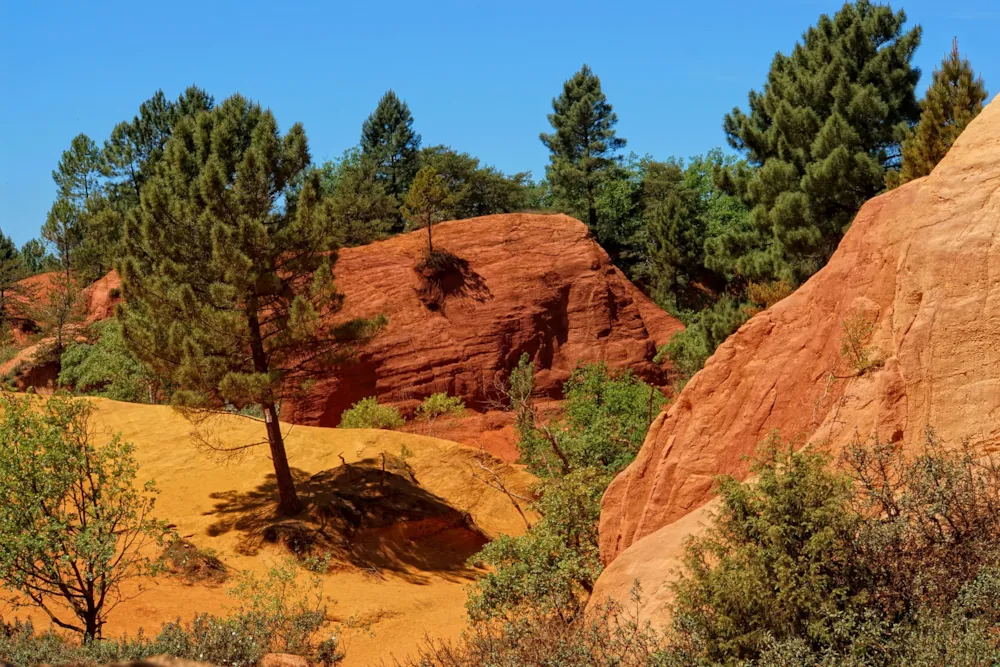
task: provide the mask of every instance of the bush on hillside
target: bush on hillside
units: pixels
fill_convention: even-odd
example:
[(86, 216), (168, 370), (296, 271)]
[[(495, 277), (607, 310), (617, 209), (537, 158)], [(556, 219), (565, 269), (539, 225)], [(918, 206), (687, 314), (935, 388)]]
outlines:
[(718, 346), (740, 327), (747, 320), (747, 312), (734, 298), (725, 295), (712, 306), (694, 315), (685, 322), (686, 329), (674, 335), (666, 345), (660, 347), (656, 361), (661, 361), (666, 358), (670, 360), (674, 369), (680, 376), (679, 389), (702, 367)]
[(1000, 659), (1000, 521), (1000, 461), (969, 445), (948, 452), (929, 432), (924, 453), (907, 459), (893, 443), (855, 443), (843, 459), (847, 472), (833, 469), (824, 455), (768, 437), (751, 469), (756, 479), (750, 484), (723, 477), (718, 486), (722, 503), (708, 532), (688, 543), (684, 575), (676, 585), (672, 647), (696, 664), (821, 664), (825, 665), (994, 664)]
[(406, 422), (394, 406), (382, 405), (378, 403), (376, 397), (372, 396), (363, 399), (355, 403), (342, 414), (339, 428), (360, 428), (393, 429), (402, 427)]
[(465, 403), (460, 397), (450, 396), (446, 393), (440, 392), (429, 395), (415, 410), (416, 418), (427, 423), (429, 433), (433, 423), (442, 416), (458, 417), (465, 411)]
[(91, 328), (95, 338), (91, 343), (73, 342), (67, 346), (60, 359), (59, 384), (77, 393), (103, 396), (113, 400), (143, 403), (155, 403), (161, 387), (159, 379), (149, 366), (135, 358), (125, 343), (120, 322), (111, 320), (96, 324)]

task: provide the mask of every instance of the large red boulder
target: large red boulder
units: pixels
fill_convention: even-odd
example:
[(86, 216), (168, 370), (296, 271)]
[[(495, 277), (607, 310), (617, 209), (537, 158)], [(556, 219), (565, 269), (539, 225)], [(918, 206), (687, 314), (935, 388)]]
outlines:
[(407, 410), (434, 391), (461, 396), (470, 408), (489, 408), (495, 381), (503, 378), (525, 352), (536, 362), (536, 386), (541, 394), (555, 395), (578, 362), (606, 361), (613, 368), (630, 369), (653, 382), (664, 384), (664, 369), (652, 362), (658, 344), (663, 344), (683, 326), (651, 302), (613, 264), (582, 223), (565, 215), (509, 214), (442, 223), (433, 227), (434, 248), (451, 253), (459, 261), (431, 289), (424, 274), (416, 270), (427, 245), (426, 231), (417, 231), (365, 246), (341, 250), (335, 269), (337, 286), (345, 295), (343, 318), (388, 316), (388, 327), (347, 367), (333, 370), (294, 405), (283, 406), (283, 417), (299, 423), (336, 426), (344, 409), (369, 395)]
[[(724, 473), (746, 475), (746, 459), (772, 428), (835, 452), (857, 437), (875, 436), (912, 450), (921, 446), (929, 426), (946, 442), (957, 444), (967, 437), (996, 448), (1000, 442), (1000, 102), (993, 101), (967, 129), (931, 175), (872, 199), (862, 208), (828, 265), (789, 297), (749, 321), (719, 348), (653, 425), (636, 460), (614, 480), (604, 496), (600, 530), (601, 557), (610, 567), (598, 587), (603, 595), (628, 593), (606, 584), (646, 577), (652, 585), (663, 579), (655, 545), (644, 539), (676, 543), (671, 526), (710, 499), (714, 477)], [(841, 351), (845, 322), (869, 322), (874, 330), (861, 342), (881, 364), (861, 375)]]

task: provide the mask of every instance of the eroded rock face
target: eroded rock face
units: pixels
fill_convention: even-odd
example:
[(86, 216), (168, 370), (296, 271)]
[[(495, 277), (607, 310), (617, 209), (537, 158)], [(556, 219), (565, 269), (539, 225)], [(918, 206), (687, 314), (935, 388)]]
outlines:
[(433, 228), (434, 249), (446, 250), (460, 260), (460, 267), (446, 274), (434, 290), (428, 290), (425, 277), (414, 269), (426, 248), (426, 232), (418, 231), (362, 247), (341, 250), (335, 269), (337, 287), (346, 295), (342, 317), (371, 317), (381, 313), (388, 317), (388, 326), (350, 367), (338, 370), (316, 384), (305, 398), (283, 408), (282, 418), (305, 424), (337, 426), (342, 411), (369, 395), (408, 411), (432, 392), (445, 392), (462, 397), (470, 408), (489, 408), (495, 380), (502, 380), (524, 352), (529, 354), (536, 366), (536, 386), (541, 394), (555, 395), (578, 362), (604, 360), (613, 368), (627, 368), (660, 385), (665, 381), (663, 368), (652, 362), (657, 345), (664, 343), (683, 326), (651, 302), (615, 268), (581, 222), (563, 215), (508, 214), (442, 223)]
[[(913, 449), (923, 442), (925, 429), (931, 426), (946, 443), (973, 438), (995, 447), (1000, 440), (1000, 102), (995, 101), (970, 125), (932, 174), (867, 202), (827, 266), (789, 297), (749, 321), (718, 349), (668, 409), (655, 421), (636, 461), (616, 478), (604, 496), (601, 523), (601, 554), (609, 564), (632, 545), (684, 516), (709, 500), (713, 478), (721, 473), (746, 474), (745, 458), (773, 428), (836, 452), (855, 437), (877, 436)], [(873, 332), (862, 342), (882, 365), (860, 376), (841, 354), (844, 321), (860, 317), (873, 324)], [(641, 576), (646, 552), (628, 561), (632, 576)], [(646, 567), (653, 581), (659, 575)]]

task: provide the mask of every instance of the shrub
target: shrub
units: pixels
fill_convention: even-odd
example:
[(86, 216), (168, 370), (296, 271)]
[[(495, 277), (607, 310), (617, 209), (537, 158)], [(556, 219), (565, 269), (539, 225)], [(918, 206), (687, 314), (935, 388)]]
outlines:
[(532, 506), (543, 518), (525, 534), (517, 537), (503, 535), (488, 544), (469, 561), (476, 566), (489, 565), (493, 570), (477, 581), (470, 590), (466, 606), (473, 621), (518, 617), (528, 610), (549, 614), (558, 613), (568, 618), (580, 613), (602, 568), (597, 545), (597, 533), (601, 496), (611, 477), (592, 469), (583, 469), (559, 478), (544, 481), (539, 488), (540, 499)]
[(402, 427), (406, 422), (395, 407), (379, 404), (374, 396), (358, 401), (342, 414), (339, 428), (360, 428), (393, 429)]
[(1000, 466), (994, 457), (971, 445), (947, 452), (930, 433), (923, 454), (907, 460), (893, 444), (856, 442), (844, 457), (848, 473), (832, 470), (825, 456), (784, 443), (774, 434), (763, 445), (753, 467), (755, 482), (741, 484), (727, 477), (720, 481), (721, 506), (710, 529), (687, 545), (684, 574), (676, 585), (672, 646), (696, 664), (823, 665), (996, 664), (1000, 657)]
[(747, 298), (750, 304), (742, 307), (748, 318), (768, 309), (794, 292), (794, 287), (788, 282), (784, 280), (757, 283), (752, 281), (748, 282), (746, 289)]
[(475, 664), (485, 667), (590, 667), (594, 666), (639, 667), (666, 665), (664, 636), (639, 617), (640, 593), (637, 587), (633, 591), (633, 608), (628, 609), (610, 600), (586, 618), (582, 616), (570, 617), (538, 608), (526, 611), (522, 615), (506, 619), (473, 623), (457, 642), (435, 642), (428, 640), (415, 657), (402, 663), (396, 662), (397, 667), (464, 667)]
[(61, 665), (96, 665), (144, 658), (163, 654), (225, 667), (250, 667), (257, 664), (267, 652), (291, 653), (313, 659), (326, 667), (342, 661), (344, 655), (335, 636), (315, 643), (315, 637), (325, 618), (326, 611), (317, 578), (302, 583), (297, 580), (295, 560), (287, 559), (273, 567), (263, 576), (244, 574), (239, 582), (230, 592), (238, 602), (235, 612), (226, 618), (201, 613), (185, 624), (179, 620), (165, 624), (155, 638), (149, 639), (140, 631), (136, 637), (93, 641), (82, 645), (72, 644), (52, 631), (37, 636), (31, 623), (0, 624), (0, 657), (17, 666), (33, 667), (38, 664)]
[(161, 546), (168, 531), (165, 523), (151, 518), (156, 490), (151, 481), (138, 488), (135, 483), (138, 468), (131, 444), (122, 442), (117, 435), (99, 447), (92, 443), (91, 404), (55, 395), (42, 403), (4, 393), (0, 398), (0, 499), (0, 585), (17, 592), (45, 611), (55, 624), (91, 639), (99, 637), (107, 616), (123, 598), (122, 583), (153, 574), (159, 565), (146, 554), (153, 543)]
[(681, 378), (680, 387), (701, 368), (717, 347), (746, 321), (747, 314), (734, 298), (725, 295), (710, 308), (701, 311), (686, 322), (686, 329), (674, 335), (667, 344), (659, 349), (657, 357), (658, 362), (668, 357)]
[[(565, 399), (563, 418), (546, 425), (539, 424), (529, 406), (519, 410), (518, 428), (520, 437), (518, 446), (522, 459), (533, 473), (542, 476), (561, 474), (580, 468), (591, 467), (613, 474), (621, 470), (633, 460), (642, 444), (651, 421), (659, 412), (665, 401), (661, 393), (628, 371), (613, 372), (602, 362), (577, 367), (563, 387)], [(523, 368), (520, 373), (512, 375), (512, 381), (525, 382)]]
[(454, 417), (462, 414), (465, 408), (463, 400), (458, 397), (448, 396), (445, 392), (435, 393), (426, 398), (416, 409), (416, 417), (421, 420), (427, 422), (429, 432), (433, 422), (442, 416), (449, 415)]
[(875, 320), (861, 310), (854, 310), (842, 321), (841, 350), (841, 357), (858, 375), (862, 375), (883, 365), (880, 348), (867, 344), (874, 330)]
[(97, 339), (91, 343), (72, 342), (67, 346), (60, 359), (59, 385), (71, 388), (74, 392), (103, 396), (114, 400), (144, 403), (155, 403), (160, 387), (159, 379), (149, 366), (136, 359), (125, 344), (121, 324), (113, 320), (94, 325), (93, 331)]

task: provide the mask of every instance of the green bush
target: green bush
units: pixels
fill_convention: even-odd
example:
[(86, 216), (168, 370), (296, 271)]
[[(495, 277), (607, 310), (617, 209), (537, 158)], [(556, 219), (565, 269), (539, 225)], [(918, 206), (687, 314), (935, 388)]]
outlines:
[(541, 498), (531, 507), (543, 517), (525, 534), (518, 537), (502, 536), (488, 544), (469, 561), (475, 566), (491, 566), (493, 570), (478, 580), (470, 590), (466, 606), (473, 621), (516, 617), (528, 610), (572, 616), (580, 613), (602, 568), (597, 543), (601, 496), (611, 477), (593, 469), (586, 468), (563, 477), (544, 481), (538, 490)]
[(417, 408), (415, 412), (418, 420), (425, 421), (428, 425), (428, 432), (430, 432), (431, 426), (437, 419), (443, 416), (449, 416), (456, 417), (461, 415), (465, 409), (464, 401), (459, 397), (449, 396), (447, 393), (442, 392), (435, 393), (426, 398)]
[(752, 468), (756, 481), (742, 484), (725, 477), (718, 483), (722, 503), (708, 531), (688, 544), (683, 577), (676, 583), (672, 646), (695, 664), (823, 665), (996, 664), (1000, 657), (1000, 464), (994, 457), (968, 445), (949, 452), (929, 432), (924, 453), (908, 460), (893, 443), (854, 443), (836, 471), (825, 456), (808, 450), (797, 451), (774, 435), (765, 442)]
[(681, 375), (681, 386), (701, 368), (717, 347), (741, 326), (747, 320), (747, 313), (736, 300), (725, 294), (713, 306), (694, 315), (686, 323), (686, 329), (674, 335), (667, 344), (661, 347), (658, 352), (657, 360), (670, 359), (674, 369)]
[(406, 422), (395, 407), (379, 404), (374, 396), (358, 401), (342, 414), (339, 428), (360, 428), (393, 429), (402, 427)]
[(96, 339), (91, 343), (71, 342), (62, 354), (60, 364), (59, 384), (78, 393), (103, 396), (114, 400), (143, 403), (155, 403), (160, 387), (158, 378), (149, 366), (135, 358), (126, 345), (120, 324), (114, 319), (94, 325), (93, 329)]
[(136, 637), (93, 641), (86, 644), (75, 644), (52, 632), (36, 635), (31, 623), (0, 624), (0, 658), (18, 667), (33, 667), (38, 664), (61, 665), (95, 665), (140, 659), (160, 654), (227, 667), (249, 667), (257, 664), (267, 652), (279, 652), (305, 656), (327, 667), (341, 661), (344, 655), (335, 636), (316, 642), (316, 636), (325, 619), (326, 610), (317, 578), (304, 582), (298, 581), (296, 561), (289, 559), (274, 566), (263, 576), (244, 574), (239, 583), (230, 591), (237, 603), (235, 611), (225, 618), (199, 613), (187, 624), (178, 620), (164, 625), (156, 637), (148, 638), (141, 631)]
[[(642, 444), (649, 426), (665, 402), (663, 394), (628, 371), (611, 372), (605, 363), (601, 362), (577, 367), (563, 387), (565, 400), (563, 417), (547, 425), (540, 424), (526, 399), (522, 399), (518, 420), (519, 440), (518, 446), (522, 460), (536, 476), (549, 476), (587, 467), (592, 467), (613, 474), (621, 470), (633, 460)], [(521, 384), (532, 380), (526, 369), (519, 369), (511, 378)], [(529, 397), (531, 392), (522, 387), (517, 391)]]

